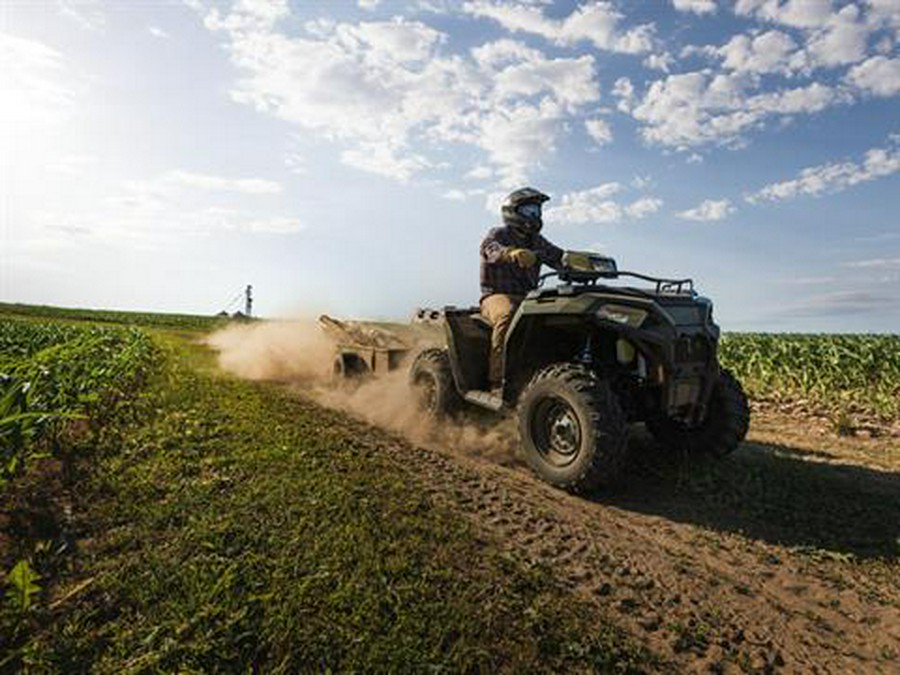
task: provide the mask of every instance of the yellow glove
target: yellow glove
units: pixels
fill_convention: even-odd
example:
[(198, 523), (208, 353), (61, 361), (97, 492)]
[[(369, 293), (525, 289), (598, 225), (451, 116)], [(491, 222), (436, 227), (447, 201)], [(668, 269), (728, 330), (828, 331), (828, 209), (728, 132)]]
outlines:
[(521, 248), (512, 248), (507, 251), (506, 255), (507, 259), (514, 262), (523, 268), (529, 268), (533, 266), (537, 263), (537, 257), (535, 253), (530, 250)]

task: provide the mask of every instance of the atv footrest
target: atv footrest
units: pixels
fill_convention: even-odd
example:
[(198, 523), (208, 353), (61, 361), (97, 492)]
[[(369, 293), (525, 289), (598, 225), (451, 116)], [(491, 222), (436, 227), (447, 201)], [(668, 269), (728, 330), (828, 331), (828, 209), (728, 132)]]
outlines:
[(504, 403), (503, 398), (486, 391), (480, 391), (474, 390), (465, 393), (464, 399), (469, 402), (494, 411), (498, 411), (503, 407)]

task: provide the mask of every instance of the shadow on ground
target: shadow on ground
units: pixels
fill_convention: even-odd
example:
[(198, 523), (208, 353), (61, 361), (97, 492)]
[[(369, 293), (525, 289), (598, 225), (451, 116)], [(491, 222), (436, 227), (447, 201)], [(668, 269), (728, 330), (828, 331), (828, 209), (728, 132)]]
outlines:
[(617, 489), (592, 495), (591, 501), (750, 537), (785, 546), (802, 547), (865, 558), (882, 558), (892, 560), (900, 559), (900, 475), (858, 466), (831, 464), (815, 461), (816, 455), (791, 447), (746, 442), (731, 457), (718, 461), (699, 458), (673, 457), (654, 445), (648, 435), (637, 432), (632, 440), (630, 464)]

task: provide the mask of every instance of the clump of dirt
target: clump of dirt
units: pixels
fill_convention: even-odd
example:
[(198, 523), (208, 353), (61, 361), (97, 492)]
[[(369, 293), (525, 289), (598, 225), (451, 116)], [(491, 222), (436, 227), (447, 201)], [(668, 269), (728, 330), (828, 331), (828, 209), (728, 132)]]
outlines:
[[(451, 421), (438, 422), (423, 415), (415, 395), (408, 382), (408, 368), (403, 366), (383, 376), (362, 378), (357, 381), (335, 381), (331, 371), (337, 343), (312, 320), (264, 322), (227, 327), (210, 335), (205, 342), (218, 351), (220, 365), (224, 370), (249, 379), (289, 382), (302, 393), (329, 407), (347, 412), (366, 421), (398, 433), (414, 443), (440, 446), (508, 465), (516, 463), (517, 433), (513, 421), (480, 420), (477, 416), (461, 417)], [(420, 334), (410, 346), (411, 356), (428, 345)]]

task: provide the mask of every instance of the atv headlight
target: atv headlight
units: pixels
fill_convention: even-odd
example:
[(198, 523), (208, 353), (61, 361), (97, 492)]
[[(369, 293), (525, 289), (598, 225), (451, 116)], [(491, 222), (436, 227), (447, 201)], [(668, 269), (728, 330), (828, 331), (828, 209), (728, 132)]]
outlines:
[(624, 325), (634, 328), (639, 328), (648, 315), (647, 311), (638, 308), (627, 306), (611, 304), (607, 304), (600, 307), (595, 313), (596, 318), (603, 321), (609, 321), (617, 324)]
[(591, 252), (567, 251), (563, 254), (562, 261), (562, 265), (571, 272), (591, 274), (602, 276), (613, 276), (617, 271), (617, 266), (614, 259)]

